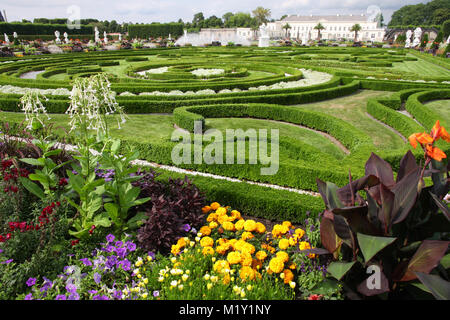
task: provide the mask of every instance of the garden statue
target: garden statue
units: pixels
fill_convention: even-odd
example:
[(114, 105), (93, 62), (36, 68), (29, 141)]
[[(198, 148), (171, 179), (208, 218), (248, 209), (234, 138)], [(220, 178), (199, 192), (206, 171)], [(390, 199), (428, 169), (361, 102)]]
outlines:
[(13, 32), (13, 37), (16, 39), (18, 36), (16, 32)]
[(259, 29), (260, 33), (259, 42), (258, 47), (268, 47), (269, 45), (269, 38), (270, 40), (267, 30), (267, 25), (263, 24), (265, 25), (261, 25)]
[(450, 44), (450, 34), (449, 37), (447, 39), (446, 44)]
[(107, 44), (108, 44), (108, 40), (106, 31), (104, 31), (104, 43)]
[(410, 48), (411, 46), (411, 40), (412, 32), (413, 31), (409, 30), (406, 33), (405, 49), (406, 48)]
[(95, 27), (95, 43), (96, 43), (100, 42), (99, 33), (98, 27)]
[(420, 45), (422, 34), (422, 29), (419, 27), (414, 30), (414, 38), (412, 46), (415, 47), (419, 45)]
[(60, 32), (59, 31), (55, 31), (55, 33), (54, 33), (56, 38), (56, 42), (57, 44), (61, 43), (61, 41), (59, 37), (60, 37)]
[(68, 44), (69, 42), (68, 35), (66, 31), (64, 34), (63, 33), (65, 43)]
[(4, 34), (4, 39), (6, 40), (4, 40), (7, 45), (11, 44), (10, 43), (8, 35), (5, 33)]
[(122, 34), (119, 33), (118, 39), (120, 43), (122, 40)]

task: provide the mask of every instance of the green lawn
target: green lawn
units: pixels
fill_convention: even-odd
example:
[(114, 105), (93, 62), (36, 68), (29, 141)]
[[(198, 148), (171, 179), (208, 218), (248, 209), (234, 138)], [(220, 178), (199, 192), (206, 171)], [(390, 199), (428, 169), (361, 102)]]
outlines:
[(450, 100), (438, 100), (427, 103), (426, 102), (427, 107), (428, 107), (434, 111), (444, 120), (444, 119), (448, 122), (450, 122)]
[(418, 57), (418, 61), (407, 61), (399, 63), (393, 63), (393, 70), (397, 70), (403, 72), (407, 72), (414, 73), (421, 76), (442, 77), (450, 77), (450, 70), (444, 68), (432, 63), (419, 58)]
[(298, 105), (298, 107), (322, 112), (346, 121), (365, 132), (371, 137), (375, 146), (379, 148), (394, 149), (401, 148), (405, 143), (398, 135), (371, 119), (366, 115), (367, 101), (369, 98), (388, 97), (394, 93), (365, 90), (352, 95), (341, 98), (334, 99), (316, 103)]

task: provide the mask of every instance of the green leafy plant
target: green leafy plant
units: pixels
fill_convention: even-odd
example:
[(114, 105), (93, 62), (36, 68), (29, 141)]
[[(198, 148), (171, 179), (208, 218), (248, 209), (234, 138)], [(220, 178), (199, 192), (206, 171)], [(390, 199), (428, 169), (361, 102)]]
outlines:
[[(439, 137), (439, 124), (433, 128), (431, 139), (426, 144), (422, 138), (417, 139), (424, 146), (426, 161), (423, 168), (417, 165), (416, 160), (410, 151), (402, 158), (396, 180), (388, 163), (373, 153), (365, 165), (365, 176), (353, 182), (350, 175), (349, 184), (341, 188), (329, 182), (317, 181), (319, 190), (327, 209), (322, 213), (321, 226), (321, 235), (322, 245), (338, 260), (331, 263), (327, 271), (335, 278), (344, 282), (344, 288), (348, 298), (376, 296), (384, 298), (414, 297), (413, 289), (421, 288), (419, 295), (428, 292), (438, 299), (449, 299), (449, 272), (440, 262), (448, 250), (450, 211), (442, 200), (449, 190), (449, 166), (447, 160), (438, 161), (432, 158), (442, 156), (433, 144)], [(376, 265), (381, 270), (378, 287), (372, 287), (366, 284), (372, 279), (367, 276), (365, 268)], [(423, 178), (432, 176), (433, 185), (426, 187)], [(448, 134), (443, 130), (442, 138), (448, 140)], [(426, 133), (411, 136), (411, 141), (415, 138)], [(362, 190), (366, 197), (361, 197)]]
[[(55, 196), (55, 191), (60, 181), (58, 176), (56, 173), (59, 169), (70, 163), (70, 160), (59, 164), (55, 163), (50, 157), (59, 155), (62, 151), (61, 149), (54, 149), (56, 142), (48, 142), (44, 140), (38, 140), (33, 140), (33, 144), (41, 150), (42, 154), (39, 158), (24, 158), (19, 160), (33, 166), (41, 167), (41, 169), (36, 169), (34, 173), (29, 174), (28, 178), (24, 177), (20, 177), (20, 181), (27, 190), (42, 200), (47, 197), (54, 198)], [(35, 183), (31, 181), (36, 181), (42, 186), (40, 187)]]

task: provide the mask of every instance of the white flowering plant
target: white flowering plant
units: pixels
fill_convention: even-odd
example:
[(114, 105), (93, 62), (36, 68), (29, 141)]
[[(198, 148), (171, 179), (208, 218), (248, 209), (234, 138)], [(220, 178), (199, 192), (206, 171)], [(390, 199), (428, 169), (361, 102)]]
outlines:
[(40, 99), (47, 101), (49, 100), (42, 94), (36, 90), (29, 90), (24, 94), (20, 100), (20, 104), (21, 108), (25, 115), (25, 122), (28, 129), (32, 129), (36, 130), (41, 128), (45, 126), (42, 116), (43, 115), (49, 120), (50, 118), (45, 107)]

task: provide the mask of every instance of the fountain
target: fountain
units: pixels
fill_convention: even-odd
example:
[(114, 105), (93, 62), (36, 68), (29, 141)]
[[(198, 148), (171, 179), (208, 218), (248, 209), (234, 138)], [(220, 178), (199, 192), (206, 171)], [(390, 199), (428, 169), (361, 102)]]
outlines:
[(270, 39), (267, 32), (267, 26), (265, 25), (261, 25), (259, 29), (260, 33), (259, 41), (258, 46), (259, 47), (269, 47), (269, 39)]

